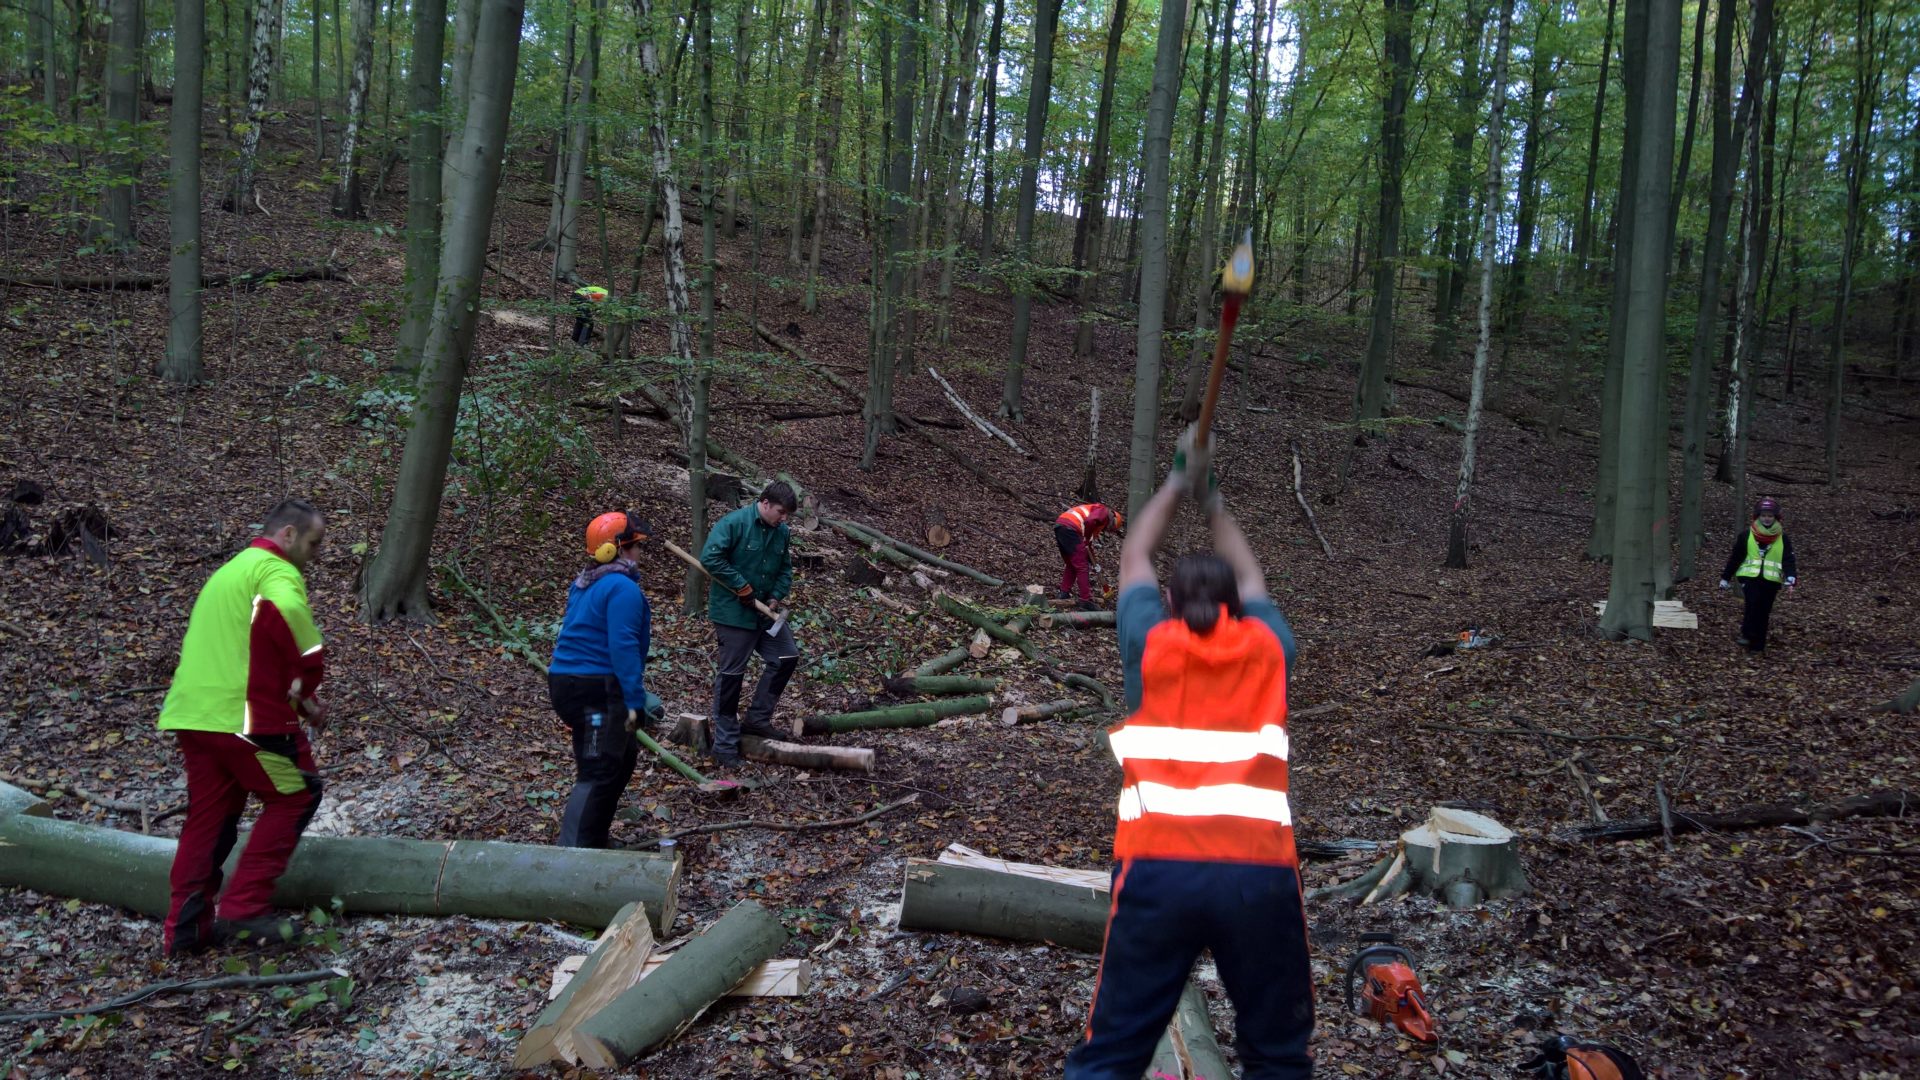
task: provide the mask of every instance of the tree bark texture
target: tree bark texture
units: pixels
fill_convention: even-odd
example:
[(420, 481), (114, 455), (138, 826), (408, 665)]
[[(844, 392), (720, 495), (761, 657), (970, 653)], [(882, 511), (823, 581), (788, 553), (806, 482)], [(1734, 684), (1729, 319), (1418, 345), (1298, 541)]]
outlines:
[(230, 205), (233, 212), (245, 214), (252, 199), (255, 167), (274, 62), (274, 0), (254, 0), (248, 73), (246, 114), (242, 129), (242, 143)]
[(174, 0), (174, 94), (170, 117), (169, 270), (169, 327), (161, 374), (167, 382), (183, 385), (197, 383), (202, 379), (202, 289), (200, 135), (204, 77), (205, 33), (203, 0)]
[(909, 860), (905, 875), (899, 921), (901, 929), (975, 934), (1012, 940), (1050, 943), (1093, 954), (1101, 951), (1111, 900), (1109, 889), (1092, 884), (1058, 880), (967, 865), (915, 858)]
[(1165, 0), (1162, 7), (1144, 140), (1144, 174), (1139, 213), (1141, 253), (1140, 293), (1133, 392), (1134, 405), (1128, 485), (1128, 515), (1135, 514), (1151, 495), (1157, 480), (1157, 437), (1163, 334), (1168, 283), (1167, 236), (1171, 135), (1179, 88), (1186, 0)]
[(1019, 261), (1018, 282), (1013, 295), (1013, 320), (1010, 348), (998, 416), (1018, 421), (1023, 418), (1022, 389), (1030, 329), (1032, 293), (1040, 286), (1033, 250), (1039, 167), (1044, 148), (1047, 114), (1051, 98), (1055, 30), (1058, 22), (1060, 0), (1036, 0), (1032, 65), (1029, 79), (1024, 146), (1016, 212), (1015, 258)]
[(333, 211), (336, 216), (352, 219), (363, 217), (359, 175), (360, 143), (364, 141), (372, 65), (374, 24), (376, 16), (376, 0), (352, 0), (354, 57), (346, 109), (346, 126), (343, 133), (337, 165), (339, 180), (334, 196)]
[(416, 6), (409, 74), (409, 153), (406, 274), (407, 313), (398, 335), (397, 369), (416, 372), (431, 321), (438, 278), (443, 167), (439, 159), (443, 138), (440, 117), (442, 99), (441, 64), (419, 59), (440, 57), (444, 51), (446, 0), (414, 0)]
[[(135, 146), (135, 128), (139, 119), (139, 88), (142, 69), (141, 0), (108, 0), (106, 7), (110, 16), (106, 78), (108, 120), (125, 147)], [(107, 240), (117, 250), (130, 251), (138, 241), (135, 232), (135, 200), (138, 164), (131, 152), (115, 153), (105, 194)]]
[[(1363, 425), (1380, 419), (1385, 405), (1394, 338), (1395, 293), (1399, 270), (1406, 113), (1412, 74), (1412, 25), (1415, 0), (1386, 0), (1385, 63), (1386, 90), (1382, 107), (1380, 164), (1371, 324), (1355, 397), (1354, 422)], [(1351, 448), (1342, 465), (1340, 486), (1344, 488), (1352, 456)]]

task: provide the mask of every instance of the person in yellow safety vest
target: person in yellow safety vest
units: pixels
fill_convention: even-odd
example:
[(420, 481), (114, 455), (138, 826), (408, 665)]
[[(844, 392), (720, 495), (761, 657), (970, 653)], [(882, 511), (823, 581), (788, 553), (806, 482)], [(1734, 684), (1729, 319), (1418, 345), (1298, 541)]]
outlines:
[(610, 294), (607, 289), (594, 285), (584, 285), (573, 291), (576, 320), (572, 333), (572, 339), (577, 345), (585, 346), (590, 341), (593, 327), (593, 316), (595, 307), (608, 299)]
[(1785, 533), (1777, 500), (1767, 496), (1758, 502), (1750, 529), (1736, 540), (1719, 582), (1720, 589), (1729, 589), (1733, 579), (1741, 580), (1745, 603), (1739, 643), (1753, 653), (1765, 649), (1771, 610), (1782, 585), (1792, 589), (1797, 581), (1795, 557), (1790, 539)]

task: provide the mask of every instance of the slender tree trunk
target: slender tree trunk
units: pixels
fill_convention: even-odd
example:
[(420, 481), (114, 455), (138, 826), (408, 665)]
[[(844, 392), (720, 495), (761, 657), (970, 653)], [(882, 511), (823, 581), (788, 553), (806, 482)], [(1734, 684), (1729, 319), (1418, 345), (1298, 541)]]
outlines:
[[(1173, 204), (1177, 209), (1176, 234), (1171, 247), (1173, 261), (1168, 294), (1177, 301), (1187, 280), (1191, 250), (1190, 242), (1196, 205), (1193, 192), (1203, 186), (1206, 139), (1215, 80), (1213, 76), (1216, 36), (1224, 14), (1230, 19), (1231, 5), (1225, 0), (1214, 0), (1211, 6), (1205, 8), (1206, 25), (1200, 81), (1197, 87), (1198, 100), (1192, 124), (1188, 170), (1181, 180)], [(1170, 320), (1177, 326), (1183, 321), (1192, 322), (1196, 315), (1175, 307)], [(1195, 26), (1200, 22), (1201, 9), (1197, 4), (1193, 19)], [(1189, 26), (1189, 38), (1194, 30)]]
[(1673, 166), (1680, 33), (1679, 0), (1628, 0), (1624, 50), (1641, 54), (1637, 81), (1629, 72), (1629, 124), (1639, 128), (1632, 218), (1622, 221), (1623, 230), (1632, 229), (1628, 316), (1620, 391), (1621, 432), (1619, 437), (1618, 504), (1614, 522), (1613, 560), (1608, 601), (1599, 626), (1608, 637), (1650, 640), (1659, 564), (1667, 560), (1668, 536), (1657, 516), (1657, 492), (1667, 486), (1666, 430), (1659, 402), (1665, 391), (1665, 303), (1670, 241), (1666, 227)]
[(202, 0), (174, 0), (174, 83), (170, 122), (170, 162), (171, 174), (169, 244), (169, 329), (161, 374), (167, 382), (191, 385), (202, 380), (201, 221), (200, 142), (205, 44), (204, 10)]
[[(1412, 75), (1412, 25), (1415, 0), (1386, 0), (1385, 54), (1388, 84), (1382, 110), (1379, 195), (1371, 325), (1355, 396), (1354, 423), (1365, 426), (1381, 418), (1384, 411), (1394, 338), (1395, 293), (1399, 268), (1406, 111)], [(1345, 490), (1354, 453), (1351, 445), (1343, 459), (1338, 487)]]
[[(57, 10), (54, 0), (39, 0), (37, 7), (42, 70), (43, 103), (50, 114), (57, 115), (59, 102), (57, 73), (59, 64), (57, 25)], [(204, 29), (202, 34), (204, 50)]]
[(917, 80), (919, 0), (908, 0), (906, 11), (895, 29), (898, 35), (897, 58), (891, 88), (890, 159), (881, 219), (886, 235), (883, 290), (874, 315), (865, 416), (866, 433), (860, 468), (872, 470), (880, 437), (898, 430), (893, 408), (895, 326), (905, 279), (905, 264), (912, 235), (913, 215), (909, 202), (913, 180), (915, 87)]
[(1186, 13), (1186, 0), (1163, 0), (1143, 144), (1144, 173), (1138, 213), (1141, 251), (1140, 294), (1133, 393), (1134, 402), (1128, 487), (1128, 514), (1135, 514), (1151, 495), (1158, 481), (1156, 456), (1161, 366), (1168, 272), (1167, 239), (1171, 137), (1183, 55), (1182, 30)]
[[(453, 44), (450, 56), (451, 67), (446, 92), (443, 97), (447, 144), (443, 152), (441, 190), (450, 194), (458, 189), (457, 163), (466, 159), (459, 144), (464, 133), (467, 96), (480, 0), (450, 0), (455, 6), (453, 26)], [(443, 210), (442, 229), (446, 227), (446, 212)]]
[(1482, 0), (1467, 0), (1464, 21), (1456, 28), (1449, 24), (1449, 33), (1457, 33), (1456, 49), (1461, 57), (1461, 70), (1456, 83), (1451, 148), (1445, 201), (1440, 218), (1435, 253), (1446, 260), (1439, 269), (1435, 285), (1434, 331), (1430, 348), (1431, 360), (1438, 366), (1451, 356), (1457, 334), (1457, 313), (1467, 269), (1464, 259), (1457, 257), (1456, 249), (1472, 250), (1471, 231), (1467, 217), (1471, 201), (1472, 161), (1481, 98), (1487, 93), (1480, 59), (1487, 9)]
[(326, 157), (326, 123), (321, 74), (322, 9), (320, 0), (308, 0), (311, 15), (310, 70), (315, 146), (314, 156), (317, 161)]
[(804, 288), (803, 309), (811, 314), (818, 310), (817, 286), (823, 236), (827, 225), (828, 199), (834, 148), (837, 143), (844, 100), (840, 56), (846, 26), (851, 20), (851, 0), (829, 0), (829, 22), (821, 69), (826, 107), (826, 122), (820, 131), (814, 150), (814, 226)]
[(351, 219), (363, 218), (359, 173), (360, 143), (364, 140), (372, 64), (374, 22), (376, 17), (375, 0), (353, 0), (354, 60), (338, 165), (339, 177), (332, 208), (335, 216)]
[(1743, 96), (1757, 101), (1766, 93), (1766, 67), (1773, 65), (1773, 91), (1764, 124), (1755, 119), (1748, 132), (1748, 191), (1743, 221), (1747, 227), (1738, 295), (1739, 300), (1732, 380), (1739, 387), (1740, 399), (1731, 405), (1743, 419), (1728, 451), (1735, 480), (1733, 508), (1737, 526), (1746, 524), (1746, 446), (1751, 429), (1756, 363), (1767, 315), (1758, 303), (1760, 268), (1766, 261), (1768, 236), (1771, 228), (1774, 132), (1777, 121), (1778, 61), (1769, 57), (1772, 41), (1772, 0), (1753, 0), (1753, 17), (1749, 30), (1749, 51)]
[(788, 263), (796, 267), (802, 265), (802, 247), (813, 191), (808, 179), (807, 165), (811, 156), (815, 114), (824, 102), (825, 92), (820, 79), (822, 42), (827, 16), (827, 0), (813, 0), (806, 36), (807, 43), (802, 72), (795, 128), (794, 152), (790, 175), (792, 205), (790, 218)]
[(732, 44), (734, 64), (734, 101), (728, 105), (727, 142), (725, 161), (727, 168), (725, 202), (725, 210), (720, 223), (726, 237), (733, 240), (737, 233), (741, 177), (745, 171), (742, 159), (747, 149), (745, 101), (748, 77), (748, 66), (751, 58), (750, 21), (753, 8), (751, 0), (740, 0), (736, 4), (736, 20)]
[(991, 265), (993, 259), (996, 221), (995, 212), (996, 183), (994, 174), (995, 152), (997, 145), (997, 110), (999, 62), (1002, 38), (1002, 28), (1007, 0), (994, 0), (994, 10), (989, 37), (986, 99), (986, 135), (981, 147), (983, 164), (981, 245), (980, 263), (983, 268)]
[(1702, 515), (1705, 452), (1714, 366), (1712, 350), (1718, 331), (1725, 244), (1735, 172), (1740, 149), (1738, 132), (1750, 125), (1753, 102), (1750, 93), (1740, 101), (1737, 129), (1733, 119), (1731, 103), (1736, 0), (1721, 0), (1715, 28), (1712, 113), (1713, 147), (1709, 200), (1709, 217), (1704, 244), (1696, 319), (1690, 354), (1682, 442), (1683, 464), (1682, 498), (1679, 528), (1679, 580), (1688, 580), (1695, 575), (1698, 546), (1703, 542)]
[[(1450, 516), (1446, 567), (1467, 568), (1467, 530), (1472, 486), (1476, 467), (1477, 439), (1482, 412), (1491, 339), (1491, 313), (1497, 248), (1497, 224), (1502, 192), (1502, 142), (1511, 24), (1514, 0), (1503, 0), (1498, 16), (1493, 81), (1488, 120), (1488, 177), (1482, 212), (1480, 293), (1478, 304), (1478, 335), (1455, 500)], [(1479, 30), (1476, 26), (1474, 36), (1477, 45)]]
[(1128, 0), (1114, 0), (1107, 37), (1091, 161), (1084, 175), (1081, 197), (1081, 213), (1075, 240), (1075, 267), (1083, 273), (1075, 288), (1082, 300), (1081, 314), (1076, 333), (1074, 352), (1076, 358), (1090, 358), (1093, 354), (1094, 309), (1099, 300), (1101, 262), (1109, 188), (1108, 167), (1119, 54), (1124, 37), (1128, 11)]
[(1588, 152), (1585, 181), (1579, 219), (1574, 240), (1573, 262), (1583, 273), (1589, 269), (1596, 181), (1613, 45), (1613, 36), (1618, 0), (1608, 0), (1608, 4)]
[[(694, 386), (696, 361), (692, 342), (690, 289), (685, 265), (683, 216), (680, 193), (671, 155), (671, 143), (665, 126), (671, 110), (668, 100), (670, 77), (663, 74), (658, 43), (661, 33), (674, 31), (674, 16), (668, 13), (665, 27), (657, 23), (652, 0), (634, 0), (642, 68), (647, 78), (648, 136), (662, 217), (663, 282), (671, 318), (669, 337), (673, 359), (680, 373), (676, 382), (690, 462), (696, 449), (686, 420), (696, 414)], [(702, 439), (697, 449), (704, 463), (705, 443)]]
[(1885, 58), (1881, 53), (1875, 0), (1856, 0), (1855, 66), (1849, 150), (1845, 166), (1847, 198), (1842, 252), (1828, 352), (1829, 380), (1826, 416), (1826, 472), (1828, 487), (1837, 486), (1841, 417), (1844, 394), (1844, 338), (1862, 224), (1862, 194), (1865, 177), (1871, 166), (1870, 145)]
[(1201, 399), (1211, 365), (1212, 343), (1208, 334), (1213, 269), (1218, 239), (1220, 190), (1225, 125), (1231, 71), (1233, 14), (1232, 5), (1222, 5), (1220, 25), (1220, 63), (1206, 169), (1201, 189), (1202, 232), (1193, 289), (1194, 333), (1188, 363), (1188, 378), (1177, 413), (1182, 421), (1192, 423), (1199, 415)]
[(1611, 231), (1613, 235), (1611, 299), (1601, 393), (1599, 443), (1593, 492), (1594, 514), (1586, 552), (1591, 559), (1610, 559), (1613, 555), (1621, 453), (1622, 397), (1632, 278), (1638, 191), (1640, 187), (1637, 171), (1642, 156), (1640, 142), (1647, 127), (1638, 120), (1643, 114), (1645, 63), (1645, 0), (1629, 0), (1622, 50), (1623, 85), (1626, 103), (1625, 114), (1636, 121), (1625, 125), (1620, 172)]
[(406, 276), (408, 310), (398, 335), (397, 370), (417, 372), (432, 319), (439, 268), (442, 165), (438, 158), (442, 142), (440, 119), (442, 95), (440, 58), (444, 50), (446, 0), (413, 0), (414, 25), (409, 65), (410, 106)]
[(589, 13), (588, 42), (582, 62), (580, 88), (571, 120), (569, 149), (566, 158), (562, 211), (558, 230), (554, 275), (558, 281), (574, 281), (578, 258), (581, 208), (583, 204), (588, 148), (596, 137), (596, 118), (595, 107), (600, 47), (600, 30), (605, 14), (604, 0), (593, 0)]
[(1556, 8), (1550, 4), (1541, 8), (1534, 30), (1529, 79), (1528, 109), (1518, 182), (1513, 263), (1508, 277), (1501, 322), (1503, 369), (1515, 339), (1524, 326), (1531, 297), (1529, 277), (1538, 218), (1541, 183), (1541, 167), (1548, 130), (1545, 118), (1548, 96), (1554, 92), (1555, 64), (1550, 50), (1542, 46)]
[(229, 208), (238, 213), (245, 214), (253, 194), (254, 173), (274, 60), (273, 47), (273, 0), (255, 0), (247, 89), (247, 108), (243, 126), (240, 158), (236, 168), (234, 186), (229, 198)]
[(1038, 284), (1039, 269), (1033, 254), (1033, 237), (1040, 160), (1043, 153), (1047, 114), (1051, 96), (1055, 29), (1058, 21), (1060, 0), (1036, 0), (1033, 62), (1029, 82), (1025, 137), (1016, 220), (1016, 257), (1021, 265), (1013, 299), (1013, 321), (1010, 349), (998, 416), (1018, 421), (1022, 418), (1022, 388), (1030, 328), (1032, 293)]
[(577, 82), (583, 64), (577, 46), (579, 20), (577, 2), (569, 0), (566, 7), (568, 19), (562, 65), (563, 77), (561, 86), (559, 123), (553, 131), (552, 151), (543, 170), (549, 185), (549, 221), (541, 238), (528, 247), (530, 251), (557, 251), (566, 206), (565, 195), (570, 157), (565, 148), (569, 142), (573, 119), (579, 111), (580, 93)]
[[(330, 16), (334, 57), (335, 114), (344, 123), (348, 110), (347, 106), (350, 80), (346, 61), (345, 46), (346, 21), (343, 17), (341, 0), (332, 0)], [(227, 82), (232, 82), (230, 73)], [(223, 6), (229, 0), (223, 0)]]
[[(141, 0), (109, 0), (108, 55), (105, 79), (108, 118), (114, 130), (116, 141), (129, 148), (137, 143), (135, 131), (139, 118), (139, 89), (143, 47), (139, 31)], [(135, 231), (135, 192), (138, 179), (138, 160), (129, 149), (113, 154), (112, 180), (106, 188), (105, 203), (108, 243), (121, 252), (131, 251), (138, 241)]]
[[(714, 118), (712, 24), (714, 0), (693, 0), (697, 23), (695, 31), (700, 93), (700, 203), (702, 211), (702, 252), (700, 294), (700, 339), (698, 359), (685, 378), (687, 452), (689, 463), (689, 485), (690, 535), (695, 543), (704, 543), (707, 531), (707, 443), (710, 383), (715, 351), (716, 193), (715, 162), (719, 158)], [(689, 566), (684, 579), (684, 615), (697, 615), (704, 607), (705, 585), (704, 574)]]
[(459, 400), (476, 327), (480, 284), (487, 252), (516, 77), (524, 0), (481, 0), (475, 49), (476, 65), (462, 147), (464, 180), (453, 193), (455, 204), (445, 236), (434, 315), (424, 351), (419, 392), (379, 550), (363, 572), (360, 595), (363, 617), (376, 622), (397, 618), (430, 619), (427, 590), (430, 558), (452, 448)]
[(1669, 210), (1669, 234), (1677, 237), (1678, 216), (1684, 201), (1696, 131), (1699, 98), (1701, 93), (1704, 36), (1710, 4), (1704, 0), (1698, 3), (1693, 39), (1690, 83), (1684, 132), (1676, 178), (1673, 187)]
[(980, 0), (968, 0), (965, 27), (963, 32), (956, 102), (950, 120), (949, 137), (946, 143), (947, 162), (939, 224), (935, 231), (940, 243), (940, 272), (935, 309), (935, 333), (939, 344), (946, 345), (950, 338), (952, 297), (955, 267), (961, 249), (965, 206), (965, 191), (959, 177), (967, 156), (964, 140), (968, 114), (973, 110), (982, 9)]

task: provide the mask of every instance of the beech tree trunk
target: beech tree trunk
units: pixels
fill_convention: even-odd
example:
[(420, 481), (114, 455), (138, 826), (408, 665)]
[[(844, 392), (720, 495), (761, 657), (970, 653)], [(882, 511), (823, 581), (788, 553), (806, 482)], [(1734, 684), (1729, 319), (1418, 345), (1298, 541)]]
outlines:
[(1856, 0), (1855, 63), (1851, 127), (1845, 168), (1847, 199), (1842, 251), (1828, 352), (1829, 380), (1825, 423), (1827, 484), (1837, 485), (1841, 416), (1844, 393), (1844, 338), (1862, 224), (1862, 194), (1865, 177), (1871, 166), (1869, 152), (1874, 119), (1877, 113), (1880, 81), (1886, 63), (1880, 47), (1879, 27), (1873, 0)]
[(600, 31), (605, 15), (604, 0), (594, 0), (590, 7), (587, 44), (581, 63), (580, 86), (570, 118), (569, 142), (564, 164), (565, 174), (558, 231), (555, 238), (556, 250), (554, 277), (561, 282), (574, 282), (580, 243), (580, 224), (588, 150), (595, 136), (595, 100), (601, 37)]
[(920, 18), (919, 0), (908, 0), (907, 10), (894, 29), (898, 36), (896, 65), (891, 87), (891, 151), (883, 205), (880, 216), (886, 239), (885, 258), (881, 273), (885, 279), (873, 314), (869, 353), (868, 386), (864, 405), (865, 439), (860, 469), (873, 469), (880, 436), (898, 432), (898, 421), (893, 412), (893, 392), (896, 372), (895, 353), (899, 302), (905, 287), (906, 263), (915, 219), (910, 207), (915, 148), (913, 140), (918, 51), (916, 26)]
[(332, 207), (335, 216), (351, 219), (363, 218), (359, 175), (360, 143), (364, 140), (373, 54), (373, 29), (376, 16), (376, 0), (352, 0), (354, 57), (346, 109), (346, 125), (342, 135), (337, 165), (339, 176)]
[(1607, 10), (1587, 159), (1585, 180), (1579, 219), (1574, 240), (1573, 263), (1583, 272), (1588, 269), (1591, 255), (1592, 232), (1596, 182), (1607, 95), (1618, 0), (1608, 0)]
[(827, 17), (828, 0), (813, 0), (806, 32), (806, 48), (800, 83), (801, 97), (797, 103), (793, 161), (789, 170), (792, 203), (788, 241), (788, 263), (796, 267), (802, 265), (802, 244), (806, 230), (812, 190), (807, 169), (817, 111), (824, 105), (825, 91), (820, 78), (822, 45)]
[(1457, 333), (1457, 311), (1467, 270), (1464, 258), (1456, 258), (1456, 248), (1472, 249), (1472, 234), (1467, 217), (1471, 199), (1472, 151), (1478, 126), (1480, 103), (1487, 90), (1482, 68), (1482, 41), (1488, 9), (1481, 0), (1467, 0), (1463, 24), (1448, 23), (1448, 34), (1457, 36), (1455, 47), (1461, 58), (1461, 69), (1456, 84), (1446, 199), (1440, 218), (1435, 253), (1445, 259), (1436, 277), (1434, 328), (1429, 355), (1437, 366), (1451, 357)]
[(1032, 247), (1040, 160), (1043, 153), (1048, 108), (1050, 104), (1055, 32), (1058, 20), (1060, 0), (1036, 0), (1033, 61), (1029, 80), (1025, 138), (1016, 215), (1015, 257), (1020, 263), (1013, 299), (1013, 322), (1010, 349), (998, 416), (1018, 421), (1023, 418), (1021, 399), (1031, 317), (1032, 293), (1039, 285)]
[(1665, 231), (1672, 178), (1680, 32), (1678, 0), (1628, 0), (1626, 50), (1640, 53), (1638, 92), (1629, 78), (1629, 124), (1639, 128), (1634, 171), (1634, 212), (1621, 226), (1632, 231), (1622, 373), (1620, 381), (1620, 428), (1610, 590), (1600, 629), (1610, 636), (1650, 640), (1658, 567), (1667, 560), (1668, 534), (1656, 524), (1657, 493), (1667, 486), (1664, 410), (1665, 377), (1664, 321), (1670, 238)]
[(443, 138), (439, 117), (442, 102), (440, 57), (444, 50), (446, 0), (413, 0), (415, 16), (409, 72), (410, 96), (406, 270), (407, 314), (398, 334), (396, 369), (417, 372), (432, 318), (439, 263), (443, 166), (439, 159)]
[(994, 169), (997, 143), (997, 112), (999, 61), (1002, 44), (1002, 30), (1007, 0), (995, 0), (988, 47), (987, 85), (985, 103), (985, 137), (981, 145), (983, 175), (981, 204), (982, 221), (979, 265), (983, 268), (991, 266), (994, 250), (996, 185)]
[[(1743, 110), (1751, 117), (1747, 133), (1749, 186), (1742, 220), (1744, 228), (1742, 264), (1738, 293), (1734, 354), (1730, 372), (1729, 410), (1742, 419), (1727, 452), (1734, 479), (1733, 515), (1736, 528), (1744, 527), (1749, 520), (1746, 511), (1746, 449), (1751, 427), (1756, 362), (1766, 314), (1759, 307), (1760, 268), (1765, 261), (1770, 228), (1773, 138), (1773, 124), (1777, 117), (1777, 82), (1776, 96), (1764, 124), (1743, 102)], [(1749, 31), (1749, 48), (1744, 96), (1757, 104), (1766, 91), (1766, 72), (1772, 32), (1772, 0), (1753, 0), (1753, 18)]]
[(1139, 306), (1133, 393), (1134, 405), (1128, 484), (1128, 514), (1135, 514), (1152, 494), (1158, 480), (1156, 455), (1163, 334), (1168, 283), (1167, 237), (1171, 135), (1179, 88), (1186, 0), (1163, 0), (1144, 139), (1144, 173), (1139, 212), (1141, 255)]
[(167, 342), (160, 373), (167, 382), (185, 385), (202, 380), (202, 294), (200, 136), (204, 75), (205, 37), (203, 0), (175, 0), (174, 55), (175, 78), (170, 120), (169, 319)]
[(1095, 872), (1062, 870), (1021, 864), (1003, 864), (1004, 869), (914, 858), (907, 861), (898, 926), (902, 929), (976, 934), (1018, 941), (1046, 942), (1082, 952), (1097, 953), (1102, 947), (1111, 900), (1106, 875)]
[(246, 214), (253, 197), (254, 172), (274, 62), (275, 27), (274, 0), (254, 0), (248, 73), (246, 114), (242, 129), (242, 141), (233, 190), (230, 194), (230, 209), (237, 213)]
[(821, 70), (824, 74), (822, 91), (826, 102), (826, 123), (820, 131), (814, 150), (813, 233), (807, 267), (802, 306), (810, 314), (818, 310), (817, 288), (823, 235), (827, 227), (828, 197), (834, 149), (840, 134), (839, 128), (843, 105), (841, 53), (846, 24), (851, 20), (851, 0), (828, 0), (830, 14)]
[(486, 258), (517, 69), (524, 0), (481, 0), (468, 114), (457, 172), (463, 180), (454, 192), (436, 290), (434, 312), (423, 350), (423, 364), (413, 417), (379, 549), (363, 572), (360, 596), (362, 617), (378, 623), (396, 618), (431, 619), (427, 590), (430, 558), (452, 448), (458, 404), (476, 328), (480, 282)]
[(1488, 171), (1480, 240), (1482, 254), (1478, 311), (1478, 333), (1455, 501), (1450, 518), (1446, 567), (1465, 568), (1468, 564), (1466, 535), (1472, 486), (1476, 465), (1477, 437), (1481, 420), (1491, 336), (1491, 313), (1497, 245), (1498, 211), (1501, 203), (1503, 151), (1502, 142), (1511, 23), (1514, 0), (1503, 0), (1497, 22), (1493, 85), (1488, 122)]
[[(136, 144), (135, 127), (139, 120), (139, 87), (142, 68), (141, 0), (107, 0), (109, 14), (107, 70), (105, 77), (108, 119), (122, 145), (131, 148)], [(135, 213), (138, 162), (130, 150), (113, 155), (112, 178), (105, 191), (106, 239), (118, 251), (131, 251), (136, 244)]]
[[(680, 381), (689, 471), (688, 497), (690, 536), (695, 544), (703, 544), (707, 533), (707, 443), (710, 385), (715, 343), (716, 204), (712, 34), (712, 0), (695, 0), (696, 45), (699, 68), (700, 114), (700, 202), (702, 213), (702, 250), (700, 294), (700, 344), (697, 362), (685, 371)], [(684, 614), (695, 615), (705, 606), (705, 570), (689, 565), (684, 578)]]
[(1105, 48), (1100, 96), (1096, 112), (1094, 142), (1081, 189), (1081, 214), (1076, 228), (1075, 267), (1084, 274), (1075, 285), (1082, 302), (1081, 315), (1076, 333), (1074, 356), (1089, 359), (1093, 354), (1094, 308), (1100, 297), (1102, 251), (1106, 222), (1106, 204), (1109, 197), (1108, 161), (1111, 141), (1113, 101), (1115, 96), (1118, 59), (1125, 32), (1129, 0), (1114, 0)]

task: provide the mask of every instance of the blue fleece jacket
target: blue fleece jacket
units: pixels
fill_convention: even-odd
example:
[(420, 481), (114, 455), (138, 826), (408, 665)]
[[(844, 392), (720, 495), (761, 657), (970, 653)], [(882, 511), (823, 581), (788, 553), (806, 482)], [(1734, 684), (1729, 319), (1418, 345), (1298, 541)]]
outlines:
[(567, 607), (550, 666), (550, 673), (576, 676), (617, 675), (627, 708), (644, 708), (644, 670), (650, 643), (650, 604), (639, 585), (623, 573), (609, 573), (584, 587), (576, 583), (569, 588)]

